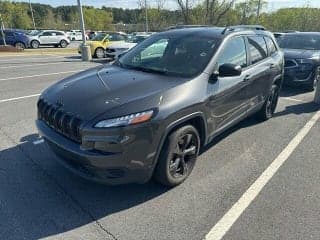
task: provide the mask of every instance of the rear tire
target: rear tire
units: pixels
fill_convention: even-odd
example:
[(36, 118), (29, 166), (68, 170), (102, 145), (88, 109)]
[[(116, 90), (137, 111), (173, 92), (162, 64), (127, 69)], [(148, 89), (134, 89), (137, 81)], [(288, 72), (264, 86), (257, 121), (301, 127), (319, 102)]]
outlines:
[(154, 173), (154, 177), (156, 181), (164, 185), (172, 187), (181, 184), (190, 174), (194, 166), (199, 153), (200, 145), (200, 140), (198, 131), (191, 125), (186, 125), (176, 130), (169, 135), (165, 142), (160, 154), (156, 168)]
[(67, 41), (63, 40), (61, 40), (60, 45), (61, 48), (66, 48), (68, 45)]
[(272, 86), (266, 101), (265, 102), (262, 108), (257, 114), (257, 116), (259, 119), (264, 121), (269, 119), (272, 118), (276, 109), (278, 101), (280, 89), (276, 84), (272, 85)]
[(15, 46), (16, 48), (25, 49), (25, 44), (21, 42), (17, 42), (16, 44), (15, 42)]

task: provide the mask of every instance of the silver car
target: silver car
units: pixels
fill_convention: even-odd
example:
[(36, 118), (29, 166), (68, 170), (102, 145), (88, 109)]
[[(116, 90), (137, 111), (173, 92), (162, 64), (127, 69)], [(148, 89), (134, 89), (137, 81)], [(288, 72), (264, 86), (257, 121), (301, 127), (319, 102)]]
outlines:
[(70, 43), (70, 41), (66, 34), (62, 31), (50, 30), (45, 30), (43, 31), (39, 31), (29, 35), (29, 45), (33, 48), (39, 48), (39, 46), (47, 46), (51, 45), (51, 46), (64, 48), (68, 46)]

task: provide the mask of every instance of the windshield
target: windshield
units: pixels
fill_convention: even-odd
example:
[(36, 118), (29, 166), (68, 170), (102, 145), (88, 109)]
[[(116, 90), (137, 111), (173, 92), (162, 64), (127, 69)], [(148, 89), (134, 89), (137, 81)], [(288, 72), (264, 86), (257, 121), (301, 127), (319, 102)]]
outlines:
[(150, 36), (132, 36), (126, 40), (126, 42), (133, 43), (139, 43), (143, 41), (144, 40)]
[(143, 42), (123, 56), (115, 63), (122, 67), (134, 69), (142, 71), (159, 73), (160, 74), (172, 75), (184, 77), (190, 77), (201, 73), (207, 65), (214, 53), (218, 44), (218, 40), (211, 37), (186, 35), (163, 35), (153, 36)]
[(95, 36), (92, 40), (93, 41), (101, 41), (105, 38), (107, 34), (105, 33), (99, 33), (99, 34)]
[(285, 35), (285, 34), (276, 38), (278, 43), (281, 48), (291, 49), (295, 49), (314, 50), (320, 50), (320, 35), (312, 35), (308, 34), (304, 35)]

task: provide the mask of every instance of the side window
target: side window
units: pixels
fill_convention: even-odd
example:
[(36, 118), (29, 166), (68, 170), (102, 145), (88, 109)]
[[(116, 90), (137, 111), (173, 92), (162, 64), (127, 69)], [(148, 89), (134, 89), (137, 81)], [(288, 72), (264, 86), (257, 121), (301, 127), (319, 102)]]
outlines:
[(251, 64), (254, 64), (266, 58), (267, 56), (267, 48), (266, 43), (263, 37), (257, 36), (253, 37), (248, 37), (249, 49), (249, 51), (251, 59)]
[(51, 32), (45, 32), (41, 35), (44, 36), (51, 36)]
[(274, 42), (271, 38), (267, 37), (265, 37), (265, 39), (267, 46), (269, 54), (269, 56), (273, 55), (276, 51), (277, 53), (277, 49)]
[(160, 58), (162, 57), (164, 53), (168, 43), (168, 39), (162, 39), (149, 46), (141, 52), (141, 60), (151, 58)]
[(60, 36), (65, 35), (61, 32), (56, 32), (54, 33), (58, 36)]
[(218, 66), (220, 66), (226, 63), (230, 63), (232, 64), (239, 65), (242, 67), (246, 67), (247, 65), (247, 59), (245, 42), (243, 37), (237, 37), (229, 40), (226, 44), (224, 48), (218, 58), (217, 63), (218, 61)]

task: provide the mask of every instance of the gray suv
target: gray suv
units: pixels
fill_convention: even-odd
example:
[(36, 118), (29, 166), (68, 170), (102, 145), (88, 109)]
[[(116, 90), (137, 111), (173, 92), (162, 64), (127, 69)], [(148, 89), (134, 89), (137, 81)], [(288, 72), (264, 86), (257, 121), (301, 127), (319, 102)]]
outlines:
[(51, 46), (64, 48), (68, 46), (70, 43), (70, 41), (66, 35), (63, 31), (50, 30), (46, 30), (44, 31), (40, 31), (29, 35), (29, 41), (31, 48), (38, 48), (42, 45), (47, 46)]
[(153, 35), (127, 52), (112, 65), (100, 66), (66, 78), (50, 87), (42, 93), (38, 102), (38, 118), (36, 122), (40, 134), (59, 157), (57, 159), (67, 168), (85, 178), (109, 184), (136, 182), (142, 183), (148, 181), (152, 176), (163, 185), (174, 186), (183, 182), (190, 174), (196, 162), (200, 149), (222, 132), (247, 117), (254, 114), (264, 120), (271, 118), (275, 112), (282, 83), (283, 69), (283, 54), (279, 49), (272, 34), (266, 31), (246, 26), (236, 26), (225, 28), (215, 28), (203, 27), (175, 29)]

